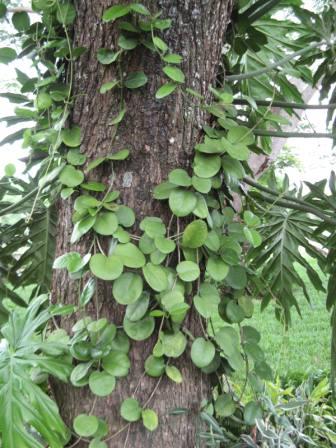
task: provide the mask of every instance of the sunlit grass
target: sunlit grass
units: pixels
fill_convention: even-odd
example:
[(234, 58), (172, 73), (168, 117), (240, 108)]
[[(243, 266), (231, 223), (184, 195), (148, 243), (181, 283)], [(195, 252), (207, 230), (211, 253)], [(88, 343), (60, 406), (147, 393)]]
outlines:
[[(302, 320), (294, 309), (292, 313), (292, 325), (286, 333), (282, 324), (276, 320), (274, 313), (274, 309), (271, 305), (261, 313), (259, 304), (256, 305), (255, 313), (250, 323), (258, 329), (262, 336), (261, 345), (265, 352), (266, 359), (279, 376), (294, 377), (301, 377), (318, 370), (330, 371), (330, 341), (331, 335), (330, 320), (330, 316), (326, 309), (325, 304), (326, 294), (315, 291), (311, 284), (307, 282), (307, 284), (311, 298), (311, 304), (308, 303), (302, 292), (298, 288), (296, 297), (300, 305), (302, 316)], [(300, 270), (300, 274), (304, 279), (305, 275)]]

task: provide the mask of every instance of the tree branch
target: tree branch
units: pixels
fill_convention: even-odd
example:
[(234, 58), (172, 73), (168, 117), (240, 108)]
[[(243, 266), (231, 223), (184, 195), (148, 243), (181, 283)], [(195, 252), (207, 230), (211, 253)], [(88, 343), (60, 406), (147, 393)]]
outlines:
[(298, 132), (289, 132), (277, 131), (258, 129), (254, 129), (253, 132), (255, 135), (260, 136), (278, 137), (281, 138), (329, 138), (334, 139), (336, 138), (336, 134), (326, 133), (320, 133), (314, 132), (310, 133)]
[[(315, 110), (322, 109), (336, 109), (336, 103), (332, 103), (324, 105), (319, 104), (289, 103), (291, 102), (277, 101), (255, 100), (256, 104), (260, 106), (273, 107), (289, 108), (296, 109), (301, 109), (306, 110), (311, 109)], [(248, 101), (244, 99), (234, 99), (232, 104), (243, 105), (251, 105)]]
[(7, 8), (7, 12), (12, 13), (25, 12), (30, 13), (34, 13), (34, 12), (31, 8), (23, 7), (16, 7), (12, 8)]
[[(307, 203), (296, 198), (292, 198), (286, 194), (282, 196), (278, 193), (261, 185), (250, 178), (244, 177), (243, 182), (259, 190), (258, 194), (262, 199), (271, 204), (275, 204), (282, 207), (305, 212), (313, 214), (329, 224), (336, 225), (336, 220), (326, 215), (318, 209), (313, 206), (308, 205)], [(261, 193), (263, 192), (275, 197), (270, 197)]]
[(236, 75), (229, 75), (225, 77), (225, 81), (239, 81), (256, 77), (266, 73), (288, 62), (294, 58), (300, 56), (321, 45), (326, 42), (316, 42), (312, 44), (279, 60), (273, 63), (262, 69), (255, 70), (250, 72)]

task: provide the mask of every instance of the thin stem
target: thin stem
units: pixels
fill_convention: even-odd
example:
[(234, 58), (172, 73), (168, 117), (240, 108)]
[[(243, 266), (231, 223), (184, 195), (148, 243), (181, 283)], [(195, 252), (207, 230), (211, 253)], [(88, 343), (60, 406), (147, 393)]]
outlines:
[(143, 406), (144, 409), (150, 402), (154, 396), (162, 380), (163, 376), (161, 376), (157, 382), (157, 383), (153, 390), (151, 394)]
[(130, 423), (129, 423), (123, 427), (115, 433), (109, 437), (105, 439), (104, 438), (104, 442), (109, 442), (107, 441), (111, 440), (116, 437), (124, 431), (130, 426)]
[(127, 432), (127, 433), (124, 444), (124, 448), (126, 448), (130, 432), (130, 427), (129, 425)]

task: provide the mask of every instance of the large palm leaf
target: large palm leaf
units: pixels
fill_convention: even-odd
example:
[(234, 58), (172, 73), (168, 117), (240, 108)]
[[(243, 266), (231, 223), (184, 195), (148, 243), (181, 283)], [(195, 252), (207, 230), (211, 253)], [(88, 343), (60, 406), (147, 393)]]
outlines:
[(316, 238), (314, 232), (320, 223), (303, 212), (273, 206), (264, 217), (265, 221), (260, 230), (263, 237), (263, 242), (259, 247), (251, 250), (248, 255), (251, 265), (259, 274), (261, 279), (257, 283), (258, 292), (263, 295), (263, 308), (274, 298), (277, 302), (280, 310), (284, 311), (286, 321), (290, 321), (290, 311), (293, 306), (300, 312), (299, 306), (295, 296), (295, 291), (298, 287), (302, 289), (308, 301), (310, 301), (309, 291), (305, 282), (300, 276), (296, 269), (296, 264), (301, 265), (306, 272), (310, 281), (317, 290), (324, 291), (322, 281), (318, 273), (307, 259), (307, 255), (316, 258), (321, 265), (325, 265), (325, 256), (316, 246), (313, 242)]

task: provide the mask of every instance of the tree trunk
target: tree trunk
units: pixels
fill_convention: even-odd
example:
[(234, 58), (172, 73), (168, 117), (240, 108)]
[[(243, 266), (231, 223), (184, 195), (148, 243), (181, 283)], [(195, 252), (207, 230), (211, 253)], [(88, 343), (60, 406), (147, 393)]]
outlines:
[[(114, 48), (117, 36), (116, 25), (102, 23), (103, 10), (119, 2), (108, 0), (77, 0), (76, 5), (78, 15), (74, 29), (74, 45), (88, 48), (75, 67), (75, 101), (71, 120), (82, 128), (82, 150), (90, 160), (126, 147), (131, 150), (130, 158), (124, 162), (117, 162), (113, 168), (114, 172), (113, 189), (120, 190), (122, 203), (133, 208), (137, 216), (137, 223), (145, 216), (160, 216), (167, 222), (169, 212), (167, 204), (152, 199), (152, 188), (165, 179), (170, 170), (178, 167), (190, 169), (194, 145), (201, 137), (201, 123), (207, 117), (179, 91), (166, 99), (155, 101), (155, 92), (165, 82), (159, 57), (140, 47), (132, 51), (125, 62), (123, 70), (128, 73), (142, 69), (150, 79), (147, 85), (135, 91), (124, 92), (127, 111), (125, 118), (117, 130), (110, 122), (118, 112), (118, 94), (108, 92), (104, 95), (99, 93), (100, 85), (114, 78), (114, 67), (100, 65), (96, 56), (99, 48)], [(148, 0), (143, 3), (152, 11), (162, 11), (162, 18), (172, 18), (172, 28), (163, 35), (171, 50), (183, 55), (184, 61), (182, 67), (186, 76), (186, 85), (209, 97), (208, 87), (215, 82), (226, 30), (232, 6), (232, 0)], [(164, 448), (172, 447), (187, 448), (198, 446), (196, 442), (197, 416), (202, 399), (209, 398), (209, 378), (203, 375), (192, 365), (189, 355), (181, 357), (176, 364), (182, 371), (184, 380), (180, 386), (164, 377), (159, 387), (148, 405), (159, 413), (160, 426), (154, 433), (144, 430), (141, 424), (132, 424), (129, 428), (107, 442), (109, 447)], [(116, 432), (125, 425), (118, 414), (122, 400), (131, 396), (138, 385), (136, 396), (142, 404), (151, 396), (158, 380), (144, 376), (139, 382), (144, 370), (144, 361), (151, 352), (157, 337), (157, 332), (152, 338), (144, 342), (136, 342), (132, 344), (131, 354), (132, 366), (128, 377), (120, 379), (114, 392), (106, 399), (98, 399), (92, 413), (106, 419), (110, 426), (110, 435)], [(70, 426), (74, 417), (79, 413), (90, 412), (94, 398), (88, 389), (76, 389), (67, 385), (55, 384), (54, 390), (63, 417)], [(88, 242), (84, 237), (77, 245), (70, 245), (70, 237), (73, 226), (71, 220), (73, 201), (60, 201), (57, 246), (57, 256), (74, 249), (84, 254), (87, 250)], [(122, 321), (124, 309), (113, 302), (111, 296), (111, 283), (98, 281), (99, 314), (119, 325)], [(56, 271), (53, 283), (53, 300), (65, 303), (76, 303), (78, 294), (77, 283), (69, 279), (63, 271)], [(95, 169), (90, 178), (111, 182), (111, 168)], [(189, 408), (189, 413), (182, 416), (169, 416), (168, 411), (177, 407)], [(192, 316), (186, 324), (195, 334), (199, 333), (198, 326)], [(72, 322), (63, 319), (62, 326), (69, 330)], [(76, 447), (86, 447), (86, 443), (80, 441)]]

